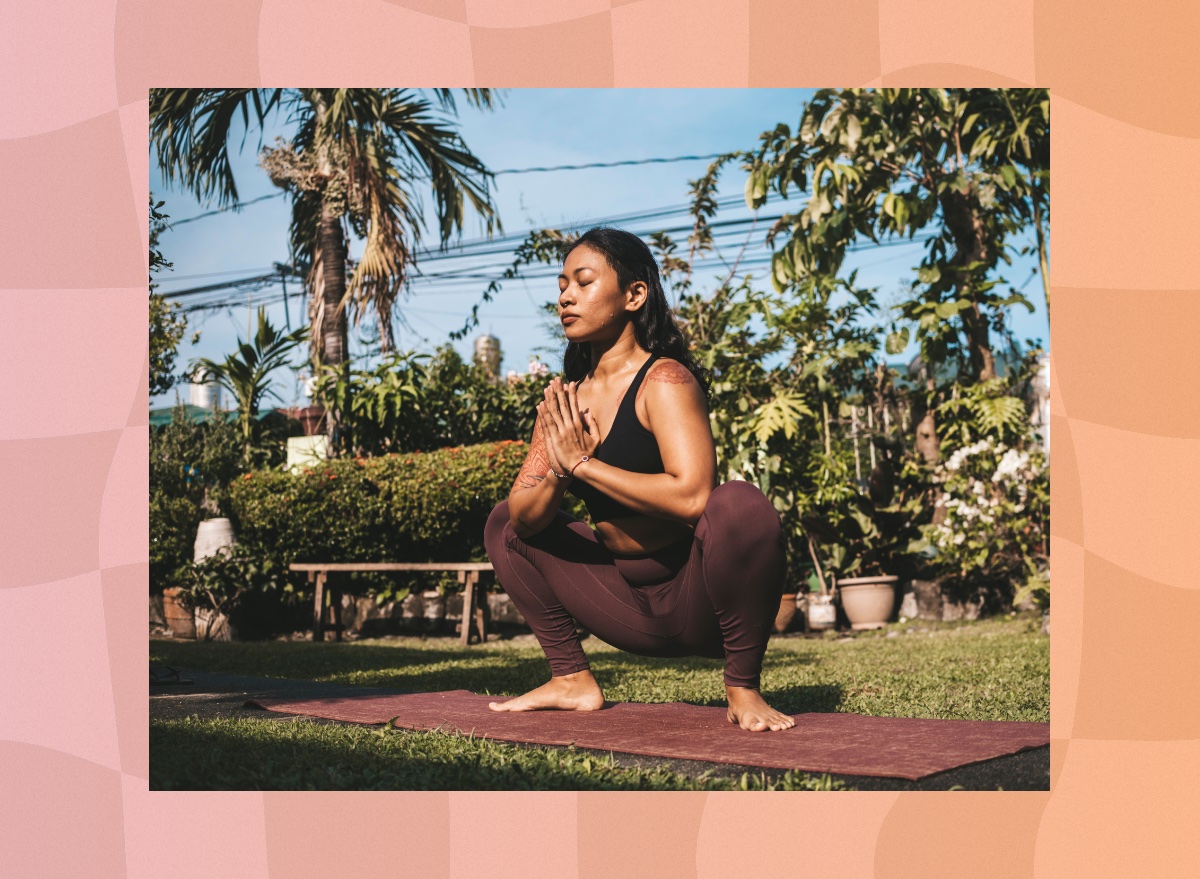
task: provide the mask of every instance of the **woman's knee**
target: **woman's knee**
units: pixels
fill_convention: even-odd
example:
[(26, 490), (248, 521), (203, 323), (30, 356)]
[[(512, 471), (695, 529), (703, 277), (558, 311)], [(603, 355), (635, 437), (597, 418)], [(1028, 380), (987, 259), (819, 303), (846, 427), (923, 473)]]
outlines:
[(759, 536), (764, 539), (771, 538), (778, 539), (782, 532), (781, 521), (772, 503), (755, 484), (741, 480), (734, 480), (719, 485), (711, 492), (701, 519), (709, 528), (716, 527), (719, 533), (727, 534), (731, 531)]
[(484, 543), (489, 552), (495, 547), (499, 547), (505, 539), (504, 534), (505, 528), (510, 525), (511, 521), (508, 503), (507, 499), (497, 504), (490, 513), (484, 529)]

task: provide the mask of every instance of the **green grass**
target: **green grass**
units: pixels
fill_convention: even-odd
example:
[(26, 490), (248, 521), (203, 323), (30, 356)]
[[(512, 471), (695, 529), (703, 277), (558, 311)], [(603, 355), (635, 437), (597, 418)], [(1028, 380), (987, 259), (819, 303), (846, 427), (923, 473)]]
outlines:
[(617, 766), (614, 755), (574, 749), (513, 745), (445, 732), (422, 732), (376, 727), (342, 727), (313, 722), (305, 718), (205, 720), (196, 717), (177, 721), (154, 721), (151, 725), (151, 789), (316, 789), (413, 790), (417, 789), (708, 790), (760, 789), (781, 790), (831, 790), (845, 787), (829, 777), (791, 771), (777, 776), (744, 774), (740, 779), (713, 778), (706, 774), (692, 777), (664, 770)]
[[(799, 773), (746, 775), (740, 778), (694, 777), (624, 765), (590, 751), (512, 745), (451, 734), (325, 724), (304, 719), (202, 719), (151, 722), (151, 787), (199, 789), (467, 789), (826, 789), (841, 786), (827, 777)], [(1049, 722), (1049, 642), (1032, 616), (946, 624), (916, 621), (854, 636), (854, 640), (773, 638), (764, 663), (761, 688), (769, 704), (783, 712), (851, 712), (865, 715)], [(151, 661), (212, 671), (423, 691), (462, 689), (493, 695), (517, 695), (548, 680), (548, 667), (537, 642), (491, 642), (462, 650), (452, 638), (407, 638), (320, 644), (301, 641), (226, 643), (151, 642)], [(696, 658), (663, 659), (632, 656), (591, 638), (584, 641), (594, 674), (610, 701), (682, 701), (704, 705), (725, 705), (721, 661)]]

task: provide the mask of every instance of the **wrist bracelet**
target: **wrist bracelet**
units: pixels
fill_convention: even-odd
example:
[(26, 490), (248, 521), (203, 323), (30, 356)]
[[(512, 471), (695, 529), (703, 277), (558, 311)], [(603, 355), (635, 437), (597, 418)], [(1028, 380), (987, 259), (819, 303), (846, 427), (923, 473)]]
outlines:
[(583, 455), (580, 461), (578, 462), (570, 469), (569, 474), (573, 477), (574, 470), (582, 463), (591, 459), (588, 455)]
[(560, 479), (564, 479), (569, 477), (570, 473), (559, 473), (552, 467), (550, 467), (551, 472)]

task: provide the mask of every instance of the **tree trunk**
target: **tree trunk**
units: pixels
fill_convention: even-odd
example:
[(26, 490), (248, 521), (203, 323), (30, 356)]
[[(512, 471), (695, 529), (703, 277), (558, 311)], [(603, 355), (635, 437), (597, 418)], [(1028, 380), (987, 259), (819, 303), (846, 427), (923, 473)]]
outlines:
[(324, 313), (323, 325), (320, 329), (322, 338), (323, 363), (330, 365), (341, 365), (348, 359), (347, 342), (347, 321), (345, 309), (340, 306), (345, 290), (346, 247), (341, 226), (341, 218), (324, 205), (322, 209), (320, 236), (323, 266), (322, 277)]
[(1035, 185), (1031, 194), (1034, 215), (1039, 259), (1039, 266), (1046, 304), (1047, 320), (1049, 320), (1050, 302), (1048, 254), (1043, 224), (1043, 214), (1041, 208), (1041, 198), (1039, 188)]
[[(322, 189), (322, 199), (317, 258), (320, 264), (320, 302), (312, 332), (313, 338), (321, 338), (318, 354), (321, 365), (337, 366), (343, 375), (348, 359), (348, 333), (347, 318), (342, 302), (346, 289), (345, 273), (347, 250), (341, 224), (341, 216), (331, 208)], [(331, 455), (335, 453), (341, 420), (340, 415), (332, 406), (326, 405), (326, 425)], [(316, 143), (314, 148), (319, 158), (319, 173), (326, 183), (334, 176), (327, 149)], [(314, 89), (313, 96), (318, 126), (324, 118), (326, 111), (325, 97), (320, 89)]]
[(924, 458), (927, 463), (931, 465), (936, 463), (940, 455), (940, 441), (937, 435), (933, 409), (928, 409), (922, 419), (917, 425), (915, 443), (916, 449)]
[(964, 328), (968, 337), (970, 360), (972, 375), (979, 381), (987, 381), (996, 377), (994, 354), (990, 346), (989, 330), (986, 318), (981, 312), (977, 303), (973, 303), (970, 307), (962, 312)]
[[(325, 365), (337, 367), (340, 375), (344, 375), (348, 364), (348, 325), (346, 311), (341, 305), (345, 290), (346, 245), (341, 226), (341, 219), (326, 205), (322, 205), (320, 240), (323, 267), (322, 276), (322, 324), (320, 328), (322, 339), (322, 361)], [(326, 426), (331, 456), (335, 454), (341, 429), (342, 415), (335, 407), (326, 404)]]
[[(946, 224), (955, 242), (956, 252), (950, 263), (951, 267), (960, 268), (977, 261), (986, 261), (988, 256), (984, 240), (983, 221), (972, 208), (977, 204), (968, 193), (948, 189), (941, 199)], [(972, 305), (961, 313), (970, 356), (971, 369), (975, 380), (986, 381), (996, 377), (994, 356), (990, 344), (988, 323), (977, 302), (972, 301)], [(956, 282), (957, 299), (972, 298), (971, 278), (959, 278)]]

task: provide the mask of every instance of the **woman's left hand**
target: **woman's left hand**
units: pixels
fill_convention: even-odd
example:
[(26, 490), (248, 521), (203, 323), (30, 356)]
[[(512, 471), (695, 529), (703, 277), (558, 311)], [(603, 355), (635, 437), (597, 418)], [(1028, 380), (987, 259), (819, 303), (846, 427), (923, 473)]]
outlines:
[(569, 471), (586, 455), (591, 457), (600, 443), (599, 433), (589, 412), (585, 415), (581, 414), (577, 397), (577, 381), (564, 386), (559, 378), (555, 377), (545, 391), (545, 400), (538, 404), (538, 411), (547, 414), (546, 426), (549, 430), (550, 444), (554, 451), (552, 458), (557, 458), (556, 464), (564, 471)]

